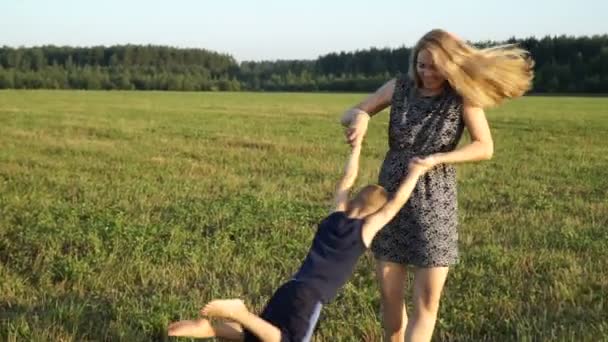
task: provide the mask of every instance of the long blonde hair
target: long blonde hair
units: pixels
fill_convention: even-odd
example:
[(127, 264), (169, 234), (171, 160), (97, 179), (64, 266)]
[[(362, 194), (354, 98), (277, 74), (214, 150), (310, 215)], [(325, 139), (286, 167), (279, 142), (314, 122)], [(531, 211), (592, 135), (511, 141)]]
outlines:
[(481, 49), (472, 46), (443, 30), (436, 29), (429, 32), (422, 37), (411, 52), (409, 70), (409, 77), (415, 81), (417, 88), (422, 86), (416, 68), (418, 53), (422, 50), (427, 50), (432, 55), (434, 63), (437, 69), (447, 80), (453, 89), (461, 95), (465, 101), (473, 105), (481, 107), (492, 107), (501, 103), (504, 99), (519, 97), (531, 88), (534, 62), (527, 51), (512, 45), (504, 45)]

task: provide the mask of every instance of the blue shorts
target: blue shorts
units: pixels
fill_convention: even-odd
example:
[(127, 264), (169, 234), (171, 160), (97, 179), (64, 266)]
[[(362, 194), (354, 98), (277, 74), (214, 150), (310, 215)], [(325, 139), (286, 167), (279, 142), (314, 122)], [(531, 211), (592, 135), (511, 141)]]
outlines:
[[(320, 315), (322, 305), (320, 297), (317, 292), (298, 280), (290, 280), (277, 289), (266, 305), (260, 317), (278, 328), (281, 332), (281, 342), (306, 342), (310, 341)], [(255, 335), (245, 329), (244, 332), (244, 341), (248, 342), (261, 341)]]

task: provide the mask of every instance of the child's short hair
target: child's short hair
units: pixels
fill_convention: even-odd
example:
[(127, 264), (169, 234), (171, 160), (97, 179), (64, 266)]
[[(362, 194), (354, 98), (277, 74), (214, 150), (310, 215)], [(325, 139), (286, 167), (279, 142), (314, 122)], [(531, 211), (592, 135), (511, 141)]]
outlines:
[(379, 210), (388, 200), (388, 194), (386, 190), (381, 186), (373, 184), (375, 185), (368, 185), (362, 188), (348, 203), (347, 207), (347, 211), (351, 212), (354, 210), (365, 213), (369, 215)]

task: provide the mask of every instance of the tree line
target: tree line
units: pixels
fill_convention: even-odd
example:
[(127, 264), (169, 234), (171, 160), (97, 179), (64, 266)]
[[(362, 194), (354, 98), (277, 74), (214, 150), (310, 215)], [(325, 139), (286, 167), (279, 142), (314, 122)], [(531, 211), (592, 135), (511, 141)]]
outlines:
[[(119, 46), (72, 47), (48, 46), (25, 48), (0, 47), (0, 89), (12, 88), (21, 89), (66, 89), (218, 91), (371, 91), (396, 74), (407, 72), (411, 48), (407, 47), (378, 49), (374, 48), (349, 52), (330, 53), (311, 60), (246, 61), (239, 63), (230, 55), (202, 49), (182, 49), (164, 46), (123, 45)], [(547, 36), (543, 38), (510, 39), (505, 42), (476, 42), (476, 46), (488, 46), (505, 43), (516, 44), (530, 51), (536, 63), (533, 92), (542, 93), (608, 93), (608, 35), (579, 36)]]

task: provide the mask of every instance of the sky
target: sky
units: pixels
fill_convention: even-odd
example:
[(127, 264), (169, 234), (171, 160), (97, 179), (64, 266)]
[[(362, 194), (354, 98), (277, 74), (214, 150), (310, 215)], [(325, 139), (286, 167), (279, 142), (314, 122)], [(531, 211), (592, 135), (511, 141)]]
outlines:
[(542, 37), (548, 35), (581, 35), (608, 34), (608, 0), (510, 0), (506, 1), (450, 0), (402, 1), (392, 0), (301, 0), (297, 1), (281, 0), (174, 0), (168, 1), (144, 0), (0, 0), (0, 46), (25, 47), (44, 45), (88, 46), (126, 44), (145, 44), (164, 45), (185, 48), (202, 48), (228, 54), (238, 60), (314, 59), (326, 53), (377, 48), (411, 46), (426, 32), (434, 28), (443, 28), (469, 41), (504, 40), (509, 38)]

